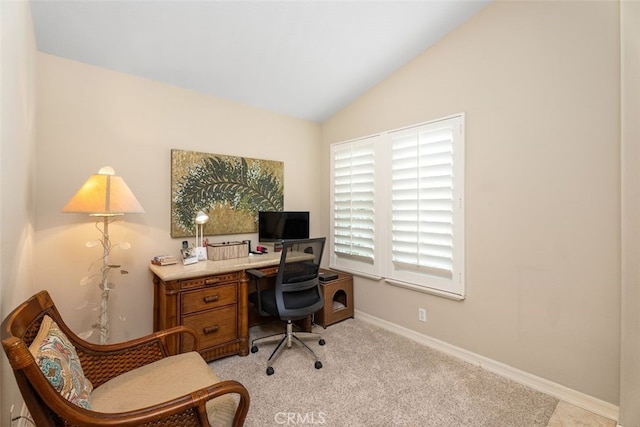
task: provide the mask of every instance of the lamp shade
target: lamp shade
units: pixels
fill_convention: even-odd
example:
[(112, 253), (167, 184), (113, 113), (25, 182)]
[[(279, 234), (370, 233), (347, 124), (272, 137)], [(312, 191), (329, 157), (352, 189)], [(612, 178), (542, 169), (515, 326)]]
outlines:
[(121, 177), (115, 175), (115, 171), (109, 167), (103, 167), (97, 174), (91, 175), (83, 185), (69, 201), (62, 210), (63, 213), (85, 213), (95, 216), (112, 216), (121, 215), (127, 213), (145, 213), (143, 208), (125, 182)]
[(197, 224), (204, 224), (208, 222), (209, 221), (209, 217), (206, 213), (202, 211), (198, 211), (196, 215), (195, 222)]

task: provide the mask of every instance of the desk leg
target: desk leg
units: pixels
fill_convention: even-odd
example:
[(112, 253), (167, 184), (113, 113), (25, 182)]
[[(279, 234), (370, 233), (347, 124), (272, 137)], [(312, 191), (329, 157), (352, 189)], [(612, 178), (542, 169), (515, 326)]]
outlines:
[(159, 307), (159, 293), (161, 292), (160, 285), (160, 280), (154, 273), (153, 280), (154, 291), (153, 312), (153, 332), (159, 331), (160, 308)]
[(238, 323), (239, 353), (240, 356), (247, 356), (249, 353), (249, 345), (248, 341), (249, 335), (248, 302), (248, 278), (247, 274), (244, 270), (240, 272), (240, 276), (238, 292)]

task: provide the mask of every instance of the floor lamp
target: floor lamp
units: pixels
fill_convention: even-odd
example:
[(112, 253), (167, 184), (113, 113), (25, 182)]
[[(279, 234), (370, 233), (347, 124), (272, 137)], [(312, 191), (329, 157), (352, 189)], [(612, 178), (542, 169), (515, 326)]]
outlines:
[(102, 292), (98, 323), (92, 326), (100, 333), (100, 344), (107, 344), (109, 336), (108, 301), (110, 288), (108, 278), (110, 269), (120, 267), (109, 263), (109, 257), (112, 246), (109, 238), (108, 225), (116, 217), (128, 213), (144, 213), (144, 210), (123, 179), (115, 175), (115, 171), (110, 167), (103, 167), (95, 174), (90, 176), (84, 184), (63, 208), (62, 213), (83, 213), (102, 218), (102, 230), (97, 221), (96, 226), (101, 232), (100, 242), (103, 248), (100, 288)]

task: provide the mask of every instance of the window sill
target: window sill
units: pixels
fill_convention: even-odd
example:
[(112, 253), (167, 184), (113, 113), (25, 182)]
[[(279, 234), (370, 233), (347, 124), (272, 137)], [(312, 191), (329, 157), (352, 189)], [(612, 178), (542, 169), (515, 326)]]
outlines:
[(353, 276), (360, 277), (376, 281), (380, 281), (383, 277), (375, 275), (361, 272), (347, 268), (335, 266), (336, 265), (331, 265), (328, 267), (332, 270), (338, 271), (349, 274)]
[(466, 299), (465, 295), (454, 294), (452, 293), (430, 288), (428, 288), (409, 283), (385, 278), (384, 280), (387, 284), (419, 292), (441, 297), (449, 299), (456, 301), (462, 301)]

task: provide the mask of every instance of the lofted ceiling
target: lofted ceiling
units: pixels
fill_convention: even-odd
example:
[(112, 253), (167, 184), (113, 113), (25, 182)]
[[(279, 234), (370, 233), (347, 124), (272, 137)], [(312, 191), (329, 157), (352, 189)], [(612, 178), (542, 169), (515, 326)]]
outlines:
[(255, 1), (233, 0), (30, 0), (38, 51), (228, 99), (286, 115), (319, 122), (323, 121), (374, 86), (487, 5), (490, 0), (336, 1), (323, 0)]

